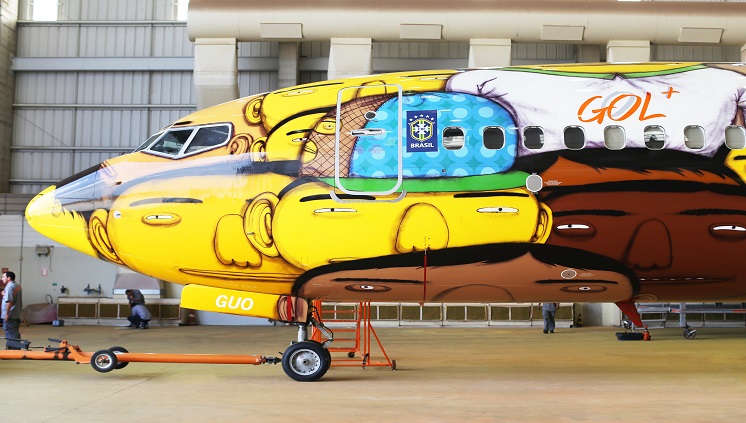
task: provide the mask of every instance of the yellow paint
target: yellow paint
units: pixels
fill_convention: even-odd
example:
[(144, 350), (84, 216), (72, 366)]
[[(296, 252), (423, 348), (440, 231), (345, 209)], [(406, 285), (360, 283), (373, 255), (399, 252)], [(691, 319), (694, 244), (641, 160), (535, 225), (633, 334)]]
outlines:
[[(116, 263), (121, 263), (134, 270), (170, 281), (277, 294), (288, 294), (293, 280), (300, 272), (281, 258), (262, 254), (247, 239), (255, 235), (245, 233), (243, 216), (247, 201), (268, 189), (278, 192), (294, 178), (275, 174), (237, 176), (224, 175), (202, 176), (188, 176), (166, 179), (158, 179), (135, 185), (121, 193), (112, 204), (110, 210), (96, 209), (91, 220), (91, 240), (101, 256)], [(163, 201), (169, 198), (188, 199), (189, 201)]]
[(222, 313), (279, 320), (278, 303), (283, 296), (208, 287), (195, 285), (187, 285), (182, 289), (181, 307), (185, 308)]
[(276, 207), (268, 207), (262, 201), (250, 204), (246, 214), (250, 227), (262, 232), (264, 245), (275, 247), (285, 259), (298, 268), (307, 269), (336, 262), (423, 250), (426, 246), (435, 249), (505, 242), (544, 242), (549, 234), (547, 228), (551, 227), (551, 211), (544, 205), (539, 203), (534, 195), (524, 188), (508, 189), (489, 193), (504, 193), (509, 195), (455, 198), (453, 192), (408, 193), (403, 200), (393, 203), (372, 202), (338, 203), (327, 196), (331, 188), (326, 184), (315, 182), (301, 185), (286, 193), (277, 203)]

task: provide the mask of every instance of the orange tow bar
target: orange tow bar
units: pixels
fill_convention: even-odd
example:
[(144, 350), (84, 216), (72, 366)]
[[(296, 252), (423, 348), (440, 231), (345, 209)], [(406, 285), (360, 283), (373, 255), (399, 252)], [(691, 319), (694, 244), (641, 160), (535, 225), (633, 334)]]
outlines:
[(278, 364), (282, 358), (252, 355), (198, 354), (137, 353), (129, 353), (125, 348), (118, 346), (92, 353), (82, 351), (78, 346), (69, 344), (67, 340), (57, 340), (49, 338), (51, 342), (60, 342), (58, 347), (46, 347), (41, 351), (33, 351), (28, 349), (29, 342), (20, 340), (17, 345), (26, 349), (14, 350), (0, 350), (0, 359), (58, 360), (65, 361), (74, 361), (78, 364), (89, 363), (97, 372), (108, 372), (112, 370), (123, 368), (131, 362), (185, 363), (206, 364), (249, 364), (253, 365), (268, 364)]

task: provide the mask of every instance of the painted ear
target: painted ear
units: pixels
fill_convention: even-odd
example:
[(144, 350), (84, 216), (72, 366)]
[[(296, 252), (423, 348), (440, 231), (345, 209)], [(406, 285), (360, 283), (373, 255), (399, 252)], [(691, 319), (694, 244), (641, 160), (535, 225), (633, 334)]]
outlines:
[(118, 264), (124, 264), (119, 258), (114, 249), (109, 239), (106, 226), (108, 219), (108, 211), (101, 209), (97, 209), (91, 216), (89, 220), (89, 237), (91, 244), (99, 255), (108, 260)]
[(267, 137), (263, 137), (253, 140), (248, 150), (252, 153), (252, 159), (255, 161), (267, 161), (266, 150), (267, 141)]
[(262, 258), (258, 251), (248, 242), (247, 238), (243, 233), (243, 218), (239, 215), (225, 215), (219, 221), (216, 230), (214, 245), (216, 257), (223, 265), (236, 265), (242, 267), (259, 267), (262, 262)]
[(250, 125), (255, 126), (261, 124), (261, 107), (264, 97), (265, 96), (261, 96), (253, 99), (246, 104), (244, 111), (244, 115), (246, 122)]
[(252, 139), (249, 135), (243, 134), (235, 136), (229, 143), (228, 146), (230, 156), (231, 155), (239, 155), (248, 152), (252, 142)]
[(274, 211), (280, 199), (274, 193), (266, 192), (261, 194), (252, 200), (247, 209), (244, 218), (244, 231), (250, 243), (259, 251), (263, 254), (270, 257), (276, 257), (280, 255), (272, 236), (272, 222)]
[(550, 234), (553, 220), (552, 217), (552, 212), (550, 208), (545, 204), (543, 202), (539, 202), (539, 215), (536, 230), (532, 242), (537, 243), (545, 243), (548, 238)]

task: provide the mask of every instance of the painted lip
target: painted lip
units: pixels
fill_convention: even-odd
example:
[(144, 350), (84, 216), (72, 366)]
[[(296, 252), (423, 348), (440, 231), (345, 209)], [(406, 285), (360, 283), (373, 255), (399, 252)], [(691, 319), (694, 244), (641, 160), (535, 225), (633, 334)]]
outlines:
[(733, 279), (729, 277), (715, 276), (660, 276), (656, 277), (651, 276), (647, 277), (639, 277), (640, 283), (651, 285), (664, 285), (689, 284), (702, 284), (702, 285), (728, 282)]
[(295, 280), (295, 276), (286, 274), (268, 273), (249, 273), (213, 270), (203, 270), (197, 269), (179, 268), (179, 271), (185, 274), (195, 276), (220, 279), (241, 280), (260, 282), (266, 282), (270, 283), (277, 282), (292, 282)]

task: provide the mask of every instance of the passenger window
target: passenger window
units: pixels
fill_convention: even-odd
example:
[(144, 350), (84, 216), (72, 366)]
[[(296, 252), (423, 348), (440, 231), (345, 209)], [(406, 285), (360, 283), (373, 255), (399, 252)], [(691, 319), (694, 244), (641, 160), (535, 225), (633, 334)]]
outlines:
[(583, 128), (579, 126), (569, 126), (564, 129), (564, 143), (567, 148), (573, 150), (578, 150), (583, 148), (585, 144), (585, 137)]
[(690, 125), (684, 128), (684, 142), (686, 146), (690, 149), (702, 149), (705, 144), (705, 133), (703, 127), (696, 125)]
[(463, 129), (459, 127), (446, 127), (443, 131), (443, 140), (442, 140), (444, 148), (448, 150), (457, 150), (463, 147), (465, 140)]
[(661, 126), (657, 125), (653, 125), (649, 126), (646, 126), (644, 130), (644, 141), (647, 148), (654, 150), (659, 150), (664, 148), (665, 142), (665, 131)]
[(725, 143), (728, 148), (733, 149), (741, 149), (746, 148), (746, 131), (743, 126), (731, 125), (725, 128)]
[(191, 128), (187, 129), (170, 130), (152, 146), (148, 149), (151, 151), (175, 156), (179, 153), (194, 131), (194, 129)]
[(492, 150), (498, 150), (503, 148), (505, 144), (505, 134), (503, 128), (494, 126), (490, 126), (483, 129), (483, 144), (485, 148)]
[(218, 126), (200, 127), (185, 151), (185, 154), (192, 153), (222, 144), (228, 140), (230, 136), (230, 126), (226, 125), (220, 125)]
[(524, 146), (528, 149), (541, 149), (544, 144), (544, 136), (542, 128), (533, 126), (524, 128)]
[(606, 147), (611, 150), (620, 150), (624, 148), (626, 144), (626, 136), (624, 128), (620, 126), (616, 125), (607, 126), (604, 130), (604, 143)]

